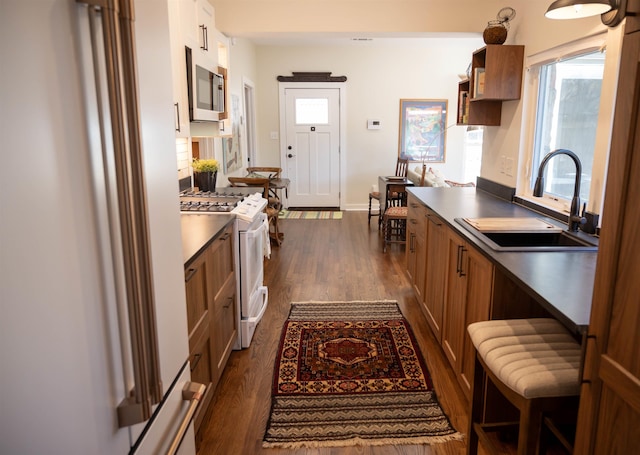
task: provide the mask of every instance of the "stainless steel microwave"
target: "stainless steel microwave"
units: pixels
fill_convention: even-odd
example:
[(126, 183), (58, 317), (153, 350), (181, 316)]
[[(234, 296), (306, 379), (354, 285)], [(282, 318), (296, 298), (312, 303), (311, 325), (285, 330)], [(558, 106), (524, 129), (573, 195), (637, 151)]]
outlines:
[(197, 54), (192, 53), (191, 48), (185, 46), (186, 55), (187, 83), (189, 107), (189, 116), (191, 122), (198, 122), (217, 121), (221, 119), (221, 115), (225, 110), (225, 85), (224, 76), (215, 72), (211, 68), (207, 68), (206, 64), (198, 61)]

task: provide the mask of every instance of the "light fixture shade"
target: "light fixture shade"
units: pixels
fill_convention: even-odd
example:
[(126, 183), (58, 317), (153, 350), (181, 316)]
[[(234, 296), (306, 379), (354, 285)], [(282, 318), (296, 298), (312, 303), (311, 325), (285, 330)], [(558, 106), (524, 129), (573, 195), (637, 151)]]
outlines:
[(545, 14), (545, 17), (552, 19), (572, 19), (581, 18), (599, 15), (609, 12), (613, 7), (610, 1), (606, 0), (557, 0), (550, 5)]

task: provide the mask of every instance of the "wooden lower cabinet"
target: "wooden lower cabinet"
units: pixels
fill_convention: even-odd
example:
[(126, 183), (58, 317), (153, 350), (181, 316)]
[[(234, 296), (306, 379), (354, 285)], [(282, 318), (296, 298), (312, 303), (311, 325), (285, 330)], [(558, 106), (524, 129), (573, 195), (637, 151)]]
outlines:
[(407, 226), (406, 266), (410, 282), (413, 288), (417, 298), (421, 305), (424, 305), (425, 280), (426, 264), (426, 245), (427, 223), (427, 209), (420, 203), (419, 203), (414, 195), (409, 194), (408, 199), (408, 206), (412, 208), (408, 211)]
[(494, 268), (492, 263), (451, 229), (447, 229), (446, 239), (448, 252), (448, 259), (442, 335), (441, 344), (444, 352), (457, 376), (464, 393), (469, 400), (471, 396), (471, 383), (473, 379), (474, 357), (474, 348), (466, 329), (471, 323), (490, 319), (490, 314)]
[(202, 438), (202, 431), (210, 416), (210, 404), (214, 391), (227, 362), (237, 336), (237, 325), (236, 292), (233, 247), (234, 249), (233, 224), (230, 224), (206, 249), (185, 267), (185, 281), (189, 338), (189, 356), (192, 381), (207, 385), (205, 396), (194, 419), (197, 447)]
[(426, 249), (425, 253), (426, 259), (424, 302), (424, 309), (427, 320), (437, 339), (441, 342), (444, 304), (446, 269), (447, 260), (446, 237), (446, 229), (441, 219), (432, 211), (427, 209), (427, 228)]
[[(451, 365), (466, 396), (470, 400), (474, 361), (474, 349), (466, 329), (470, 323), (490, 319), (490, 312), (493, 293), (494, 273), (494, 264), (443, 222), (434, 212), (423, 206), (427, 213), (426, 246), (424, 257), (426, 264), (423, 308), (428, 322), (434, 334), (441, 344), (443, 350)], [(409, 219), (416, 212), (409, 206)], [(419, 263), (421, 257), (415, 257), (412, 261)], [(407, 254), (417, 254), (408, 250)], [(413, 272), (417, 274), (417, 266)]]
[(461, 369), (462, 348), (464, 340), (465, 322), (466, 317), (465, 313), (467, 292), (466, 285), (468, 272), (464, 264), (466, 255), (465, 248), (466, 244), (458, 235), (447, 229), (446, 241), (447, 245), (446, 281), (447, 285), (443, 319), (443, 324), (441, 344), (445, 354), (454, 370), (457, 374)]

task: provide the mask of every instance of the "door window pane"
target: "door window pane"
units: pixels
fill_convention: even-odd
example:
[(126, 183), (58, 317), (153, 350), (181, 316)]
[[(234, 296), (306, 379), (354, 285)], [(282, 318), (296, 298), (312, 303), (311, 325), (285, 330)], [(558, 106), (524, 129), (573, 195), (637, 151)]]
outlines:
[(328, 124), (329, 118), (329, 102), (327, 98), (295, 98), (295, 120), (296, 124)]
[[(580, 158), (582, 170), (580, 198), (585, 203), (589, 198), (601, 90), (605, 56), (604, 52), (596, 51), (566, 60), (550, 63), (540, 67), (538, 98), (534, 139), (533, 170), (531, 174), (531, 187), (535, 183), (540, 163), (546, 154), (557, 149), (569, 149)], [(573, 195), (576, 168), (572, 160), (562, 154), (552, 159), (547, 166), (544, 192), (556, 198), (571, 199)]]

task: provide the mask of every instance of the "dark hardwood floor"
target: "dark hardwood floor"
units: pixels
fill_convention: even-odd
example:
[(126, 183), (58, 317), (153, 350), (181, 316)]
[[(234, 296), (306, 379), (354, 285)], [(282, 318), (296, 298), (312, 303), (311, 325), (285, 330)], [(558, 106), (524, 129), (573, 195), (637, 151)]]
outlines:
[(345, 212), (342, 220), (283, 220), (280, 225), (286, 237), (281, 246), (273, 248), (271, 258), (265, 265), (265, 281), (269, 289), (269, 306), (257, 329), (250, 348), (233, 352), (215, 393), (213, 413), (198, 455), (221, 454), (227, 455), (274, 454), (306, 454), (329, 455), (356, 454), (368, 455), (405, 454), (464, 454), (464, 443), (458, 441), (429, 446), (415, 445), (285, 450), (277, 449), (263, 449), (261, 445), (270, 409), (270, 391), (276, 352), (282, 326), (288, 315), (290, 302), (315, 300), (328, 301), (389, 299), (398, 301), (403, 313), (412, 326), (424, 355), (440, 402), (455, 428), (465, 434), (467, 430), (466, 405), (455, 378), (428, 327), (406, 278), (404, 246), (393, 245), (383, 254), (376, 219), (368, 227), (366, 212)]
[[(281, 330), (289, 312), (290, 301), (339, 301), (389, 299), (398, 301), (404, 315), (411, 324), (426, 360), (439, 401), (455, 428), (462, 433), (467, 433), (467, 403), (452, 371), (430, 330), (406, 277), (404, 245), (392, 245), (383, 253), (376, 219), (368, 226), (366, 212), (345, 212), (342, 220), (281, 220), (281, 228), (286, 236), (281, 246), (272, 248), (272, 255), (265, 265), (265, 281), (269, 289), (269, 306), (257, 329), (250, 348), (233, 352), (213, 398), (213, 412), (197, 455), (247, 455), (260, 454), (283, 455), (398, 455), (463, 455), (466, 451), (465, 441), (453, 441), (432, 446), (420, 445), (303, 449), (292, 450), (274, 449), (263, 449), (261, 445), (270, 409), (271, 385), (276, 352)], [(512, 444), (498, 442), (498, 446), (506, 453), (516, 453)]]

